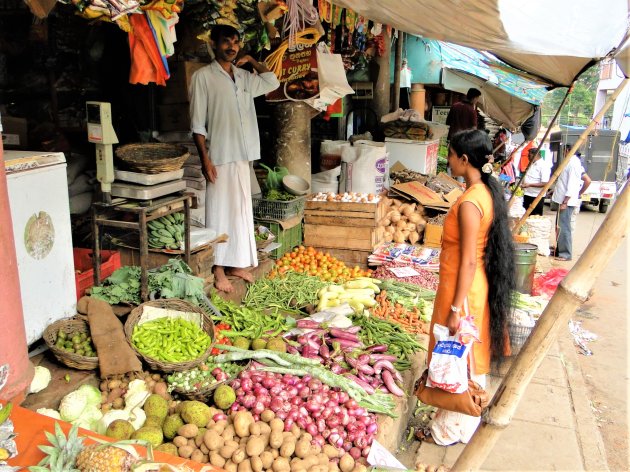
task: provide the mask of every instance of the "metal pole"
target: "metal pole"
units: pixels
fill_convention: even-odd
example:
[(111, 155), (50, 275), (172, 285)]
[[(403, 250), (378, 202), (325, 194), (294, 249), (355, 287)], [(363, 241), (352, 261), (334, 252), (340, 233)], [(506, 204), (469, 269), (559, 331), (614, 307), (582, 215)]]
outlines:
[(628, 83), (630, 79), (625, 78), (613, 93), (608, 98), (602, 108), (581, 135), (571, 149), (568, 155), (562, 160), (546, 185), (541, 190), (539, 194), (527, 210), (519, 222), (515, 226), (513, 230), (513, 234), (518, 234), (518, 232), (536, 206), (555, 182), (562, 172), (567, 166), (572, 156), (574, 155), (595, 127), (602, 119), (607, 111), (619, 96), (621, 92)]
[(496, 392), (488, 408), (482, 415), (482, 422), (450, 471), (470, 471), (479, 470), (497, 442), (502, 430), (508, 426), (531, 380), (551, 346), (556, 340), (561, 329), (566, 329), (567, 323), (577, 308), (589, 298), (596, 279), (606, 267), (628, 232), (629, 224), (630, 194), (627, 183), (624, 189), (586, 250), (559, 286), (522, 349)]
[[(554, 116), (548, 125), (545, 133), (543, 138), (538, 146), (536, 150), (536, 154), (538, 154), (543, 145), (550, 133), (551, 129), (555, 123), (560, 114), (563, 107), (569, 95), (573, 89), (573, 84), (568, 89), (565, 95)], [(508, 203), (508, 208), (510, 208), (512, 204), (515, 197), (516, 192), (520, 187), (524, 178), (529, 170), (533, 163), (533, 160), (530, 160), (526, 169), (521, 176), (518, 181), (514, 189), (511, 197)]]

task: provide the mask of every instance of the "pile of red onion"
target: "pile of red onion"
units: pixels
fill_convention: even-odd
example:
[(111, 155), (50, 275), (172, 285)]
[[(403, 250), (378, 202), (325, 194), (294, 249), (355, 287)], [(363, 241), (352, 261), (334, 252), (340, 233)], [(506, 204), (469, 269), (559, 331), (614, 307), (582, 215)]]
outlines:
[(236, 402), (231, 406), (232, 411), (246, 410), (251, 412), (257, 422), (260, 418), (260, 414), (266, 409), (273, 411), (278, 418), (284, 421), (285, 431), (289, 431), (294, 424), (311, 435), (313, 443), (323, 447), (326, 442), (347, 452), (355, 459), (368, 456), (371, 444), (377, 432), (376, 415), (369, 413), (346, 393), (332, 388), (309, 376), (300, 377), (253, 370), (242, 371), (231, 384), (236, 393)]

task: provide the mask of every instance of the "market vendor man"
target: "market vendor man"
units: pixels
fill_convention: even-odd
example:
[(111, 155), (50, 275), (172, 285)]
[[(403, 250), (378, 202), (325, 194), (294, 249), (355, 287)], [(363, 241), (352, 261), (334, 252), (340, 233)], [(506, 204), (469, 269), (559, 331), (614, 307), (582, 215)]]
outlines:
[[(230, 292), (234, 290), (227, 276), (236, 276), (250, 282), (254, 279), (248, 268), (257, 266), (257, 253), (254, 234), (250, 176), (250, 162), (260, 158), (260, 143), (254, 98), (277, 89), (280, 84), (275, 75), (263, 64), (258, 62), (249, 55), (238, 57), (240, 46), (240, 34), (235, 28), (225, 25), (216, 25), (212, 30), (210, 38), (215, 60), (193, 74), (189, 90), (191, 125), (194, 141), (200, 157), (203, 173), (207, 181), (206, 198), (206, 227), (214, 230), (218, 234), (227, 234), (229, 238), (227, 243), (218, 244), (215, 252), (215, 287), (222, 292)], [(256, 73), (251, 73), (238, 67), (250, 63)]]

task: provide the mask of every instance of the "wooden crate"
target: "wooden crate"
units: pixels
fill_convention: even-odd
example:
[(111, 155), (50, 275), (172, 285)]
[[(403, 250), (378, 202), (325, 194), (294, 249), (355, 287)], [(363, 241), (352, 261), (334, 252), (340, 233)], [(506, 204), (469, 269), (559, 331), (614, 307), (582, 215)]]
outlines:
[(383, 228), (323, 225), (305, 224), (304, 229), (304, 244), (308, 246), (346, 249), (363, 250), (370, 251), (383, 240), (384, 234)]
[(383, 218), (385, 213), (385, 207), (380, 201), (378, 204), (343, 202), (306, 201), (305, 205), (304, 220), (306, 224), (320, 225), (341, 226), (364, 227), (375, 228), (379, 220)]
[(315, 249), (324, 253), (327, 253), (341, 261), (350, 268), (357, 266), (364, 270), (368, 269), (368, 258), (372, 253), (372, 251), (364, 251), (348, 249), (339, 249), (320, 247), (315, 247)]

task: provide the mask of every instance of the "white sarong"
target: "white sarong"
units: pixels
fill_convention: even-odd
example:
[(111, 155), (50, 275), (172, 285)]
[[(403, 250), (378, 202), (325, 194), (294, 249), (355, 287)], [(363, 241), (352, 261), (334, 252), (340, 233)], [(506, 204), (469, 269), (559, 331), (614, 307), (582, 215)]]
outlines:
[(253, 214), (251, 195), (250, 166), (249, 161), (238, 161), (217, 166), (217, 176), (215, 184), (207, 182), (205, 207), (206, 211), (206, 227), (212, 229), (218, 234), (228, 234), (228, 242), (215, 245), (215, 265), (226, 267), (243, 268), (257, 266), (257, 252), (254, 233)]

